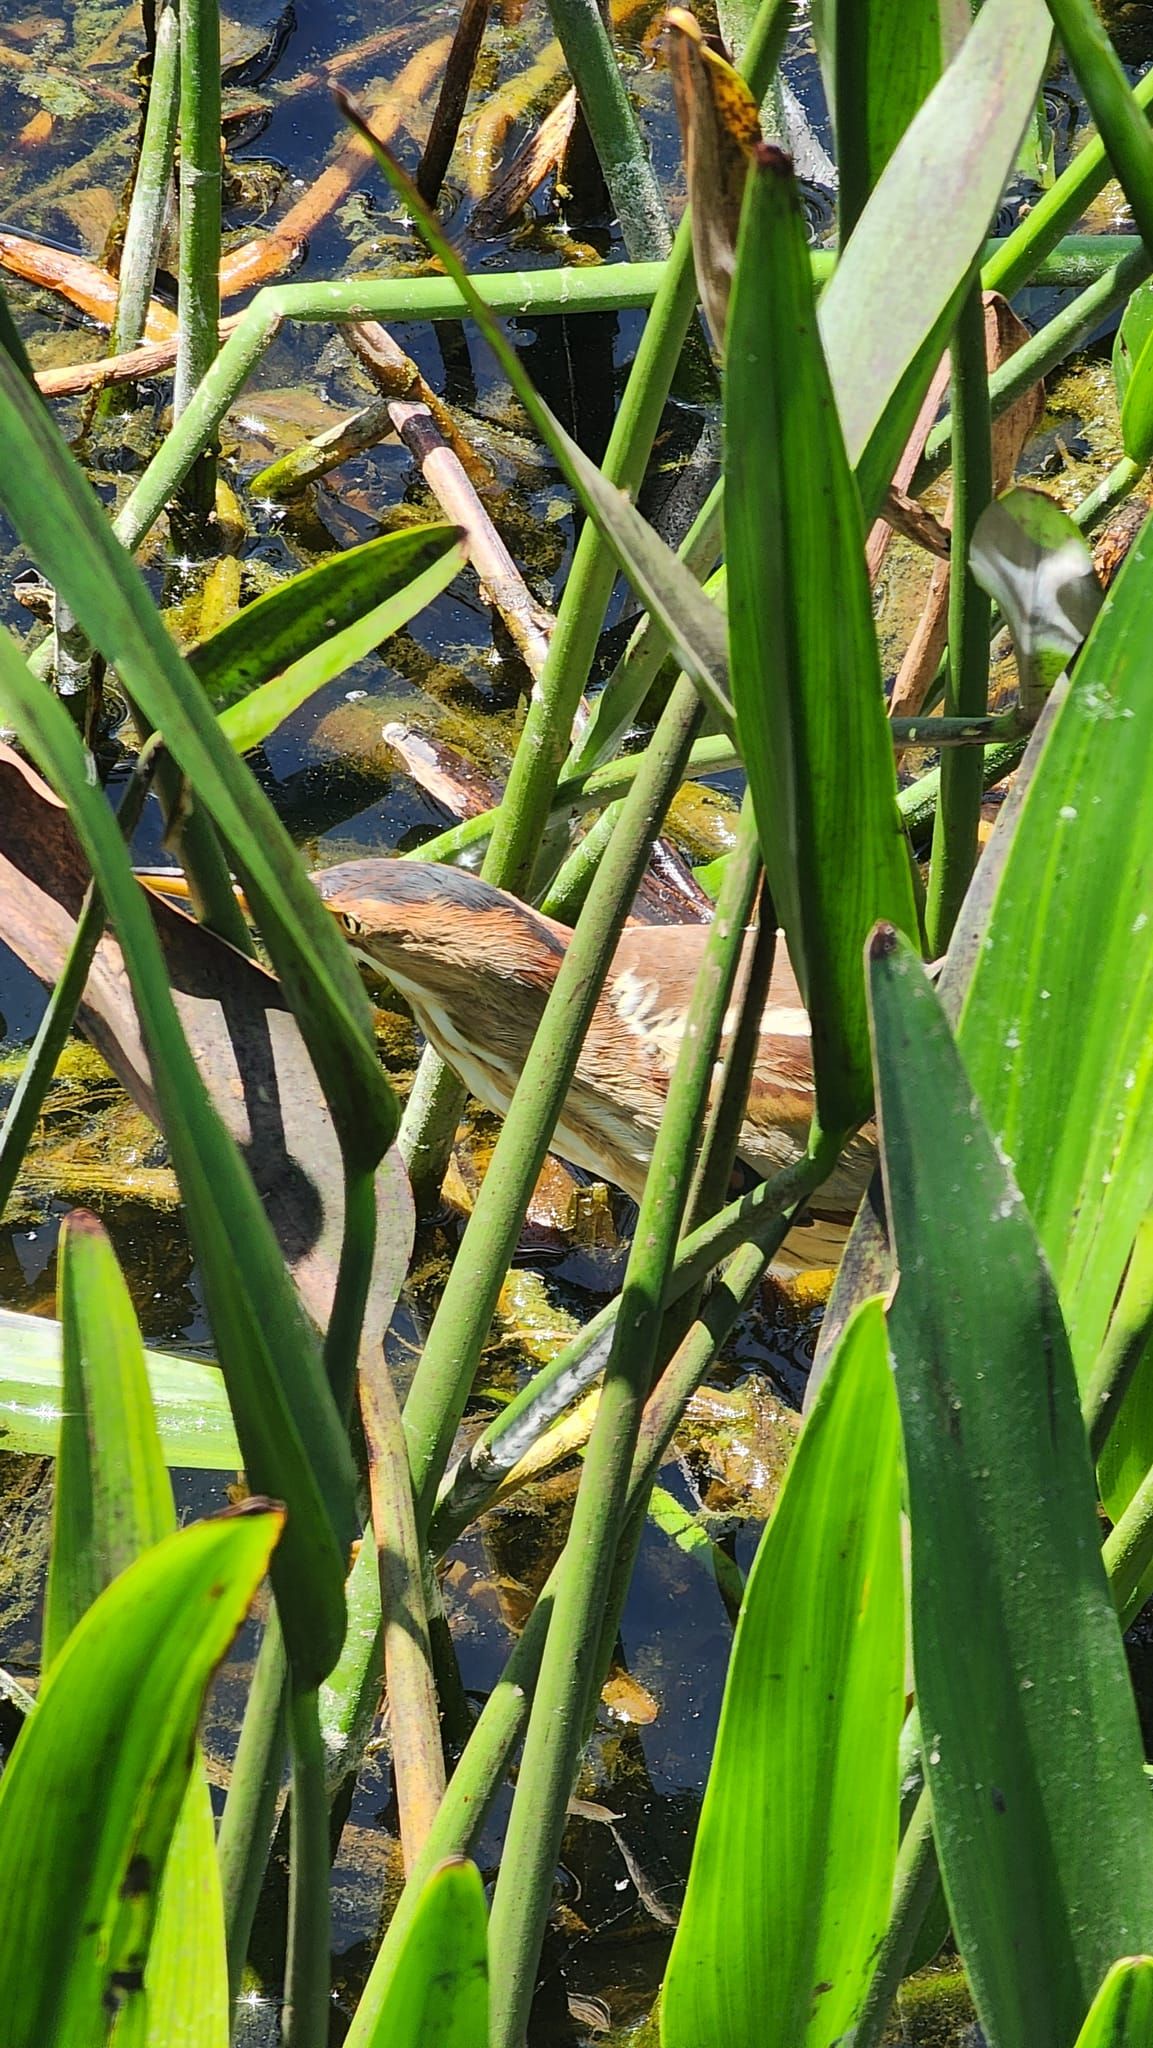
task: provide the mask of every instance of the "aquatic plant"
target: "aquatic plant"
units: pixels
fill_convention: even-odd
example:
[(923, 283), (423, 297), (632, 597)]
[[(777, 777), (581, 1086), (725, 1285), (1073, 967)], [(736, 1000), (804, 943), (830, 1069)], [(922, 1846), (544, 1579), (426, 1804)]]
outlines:
[[(365, 322), (396, 302), (396, 285), (265, 286), (218, 351), (215, 9), (181, 9), (183, 184), (177, 420), (112, 525), (56, 429), (7, 313), (0, 329), (0, 500), (55, 594), (55, 630), (32, 655), (0, 636), (0, 702), (36, 770), (4, 751), (10, 925), (55, 992), (0, 1135), (0, 1186), (8, 1196), (76, 1013), (163, 1124), (206, 1294), (218, 1370), (148, 1358), (116, 1260), (94, 1218), (68, 1219), (60, 1268), (62, 1418), (41, 1689), (0, 1783), (0, 1860), (10, 1880), (0, 1970), (10, 2040), (227, 2040), (290, 1758), (285, 2041), (329, 2038), (331, 1823), (356, 1776), (384, 1674), (405, 1877), (347, 2039), (518, 2048), (525, 2038), (564, 1825), (658, 1470), (690, 1397), (812, 1194), (874, 1122), (878, 1168), (851, 1232), (823, 1328), (807, 1418), (745, 1590), (693, 1865), (660, 2005), (665, 2048), (879, 2041), (902, 1976), (951, 1934), (985, 2035), (1000, 2048), (1144, 2040), (1153, 1944), (1153, 1822), (1122, 1632), (1153, 1589), (1153, 1445), (1149, 1415), (1153, 817), (1150, 541), (1140, 529), (1104, 605), (1083, 534), (1141, 474), (1150, 454), (1153, 136), (1088, 0), (904, 0), (816, 10), (843, 181), (836, 264), (813, 263), (788, 156), (758, 132), (790, 22), (783, 0), (730, 10), (735, 71), (678, 10), (671, 17), (693, 209), (657, 265), (605, 267), (597, 304), (638, 292), (651, 309), (603, 463), (595, 465), (537, 392), (499, 322), (530, 285), (475, 281), (364, 111), (344, 100), (358, 162), (375, 155), (446, 274), (426, 284), (425, 310), (470, 313), (587, 516), (500, 806), (437, 851), (484, 842), (486, 879), (539, 898), (556, 878), (548, 823), (612, 790), (616, 810), (402, 1408), (380, 1347), (411, 1252), (411, 1202), (366, 1000), (342, 939), (244, 756), (298, 704), (446, 587), (480, 528), (426, 524), (346, 552), (281, 585), (181, 654), (132, 557), (163, 508), (204, 529), (215, 429), (281, 319)], [(677, 1051), (621, 1294), (452, 1462), (498, 1295), (622, 927), (667, 810), (708, 717), (749, 792)], [(440, 1722), (461, 1702), (434, 1564), (598, 1380), (568, 1539), (450, 1772)], [(1020, 489), (994, 500), (991, 421), (1123, 301), (1117, 361), (1125, 460), (1072, 516)], [(779, 922), (811, 1019), (813, 1124), (803, 1155), (738, 1202), (725, 1199)], [(700, 295), (723, 363), (725, 474), (676, 554), (634, 504)], [(871, 592), (878, 556), (894, 523), (950, 557), (941, 696), (912, 721), (888, 718)], [(593, 0), (553, 0), (558, 30), (612, 192), (636, 241), (662, 241), (661, 203)], [(1112, 167), (1139, 229), (1063, 313), (989, 375), (982, 287), (1007, 291), (1085, 248), (1060, 241)], [(1036, 110), (1056, 28), (1101, 136), (991, 251), (988, 230)], [(194, 1738), (201, 1700), (267, 1569), (272, 1593), (218, 1839)], [(113, 668), (135, 729), (134, 787), (115, 817), (89, 751), (96, 692), (63, 688), (62, 650)], [(241, 1461), (252, 1493), (241, 1511), (176, 1532), (165, 1463), (187, 1458), (190, 1404), (211, 1462)], [(126, 846), (148, 787), (159, 794), (197, 922), (143, 891)], [(645, 614), (576, 745), (572, 731), (619, 568)], [(639, 761), (608, 765), (667, 652), (681, 670)], [(515, 1784), (490, 1911), (468, 1857), (515, 1762)], [(1017, 650), (1017, 701), (989, 712), (991, 596)], [(758, 888), (765, 910), (718, 1090), (713, 1075)], [(931, 738), (943, 752), (932, 786), (898, 793), (895, 749)], [(13, 1388), (44, 1373), (29, 1330), (0, 1326), (0, 1357)], [(954, 483), (946, 537), (910, 490), (945, 461)], [(989, 845), (978, 854), (981, 795), (1021, 761)], [(406, 1153), (437, 1152), (434, 1114), (404, 1129)], [(567, 303), (569, 274), (531, 283), (536, 306)], [(151, 138), (164, 163), (173, 123), (158, 105)], [(949, 349), (950, 413), (933, 425)]]

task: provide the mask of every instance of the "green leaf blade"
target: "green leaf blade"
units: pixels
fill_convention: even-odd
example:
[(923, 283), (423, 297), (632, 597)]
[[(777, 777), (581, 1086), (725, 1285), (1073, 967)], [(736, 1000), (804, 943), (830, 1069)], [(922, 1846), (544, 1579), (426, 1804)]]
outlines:
[(999, 875), (957, 1026), (960, 1045), (988, 1121), (1010, 1159), (1056, 1281), (1079, 1381), (1084, 1386), (1101, 1342), (1138, 1226), (1153, 1202), (1153, 1051), (1147, 1023), (1153, 992), (1153, 682), (1146, 654), (1153, 627), (1153, 539), (1146, 529), (1132, 549), (1081, 652), (1031, 777)]
[(156, 1430), (138, 1324), (114, 1252), (100, 1223), (85, 1211), (73, 1211), (61, 1230), (59, 1280), (63, 1346), (63, 1399), (53, 1509), (53, 1529), (43, 1632), (43, 1663), (46, 1671), (93, 1599), (143, 1550), (172, 1532), (176, 1525), (172, 1494)]
[(846, 1132), (868, 1114), (872, 1086), (861, 948), (874, 922), (881, 916), (911, 935), (918, 928), (909, 861), (896, 803), (896, 783), (865, 564), (862, 516), (817, 330), (805, 230), (786, 158), (766, 149), (749, 171), (729, 320), (726, 384), (726, 518), (731, 674), (740, 740), (750, 779), (769, 883), (811, 1017), (819, 1115), (828, 1132)]
[(192, 1525), (149, 1550), (98, 1598), (61, 1650), (0, 1783), (0, 1853), (6, 1877), (6, 1908), (0, 1924), (0, 1993), (9, 2048), (42, 2048), (45, 2041), (94, 2042), (103, 2039), (116, 1990), (108, 1981), (107, 1941), (124, 1904), (125, 1882), (154, 1888), (184, 1794), (190, 1756), (205, 1689), (243, 1619), (267, 1566), (284, 1517), (265, 1511)]
[(429, 1875), (396, 1960), (389, 1985), (369, 2027), (361, 2030), (355, 2021), (350, 2038), (360, 2048), (453, 2048), (488, 2048), (487, 1914), (481, 1877), (474, 1864), (463, 1859), (447, 1861)]
[(1068, 1346), (1052, 1282), (1021, 1194), (984, 1121), (937, 997), (916, 957), (883, 931), (870, 946), (870, 986), (886, 1198), (900, 1275), (888, 1318), (904, 1438), (911, 1531), (914, 1663), (934, 1830), (952, 1922), (982, 2025), (1000, 2048), (1061, 2048), (1076, 2036), (1102, 1977), (1117, 1952), (1146, 1945), (1153, 1922), (1153, 1830), (1138, 1724), (1120, 1634), (1101, 1559), (1092, 1475)]
[(888, 1913), (897, 1843), (898, 1795), (897, 1741), (904, 1703), (903, 1614), (899, 1521), (899, 1432), (881, 1305), (865, 1303), (845, 1332), (835, 1363), (802, 1435), (748, 1582), (685, 1901), (662, 1996), (662, 2048), (757, 2048), (764, 2042), (788, 2042), (791, 2048), (830, 2048), (854, 2017)]
[[(166, 1466), (210, 1471), (236, 1471), (243, 1462), (220, 1370), (206, 1361), (147, 1350), (144, 1354), (151, 1398)], [(0, 1309), (0, 1449), (40, 1456), (55, 1455), (64, 1405), (61, 1325), (51, 1319)]]
[[(1043, 79), (1053, 29), (1044, 0), (985, 0), (959, 52), (899, 140), (821, 298), (820, 323), (850, 462), (859, 475), (866, 515), (873, 516), (911, 430), (1011, 172)], [(892, 251), (902, 251), (902, 285), (894, 289)], [(935, 194), (931, 210), (922, 203), (926, 190)]]
[(1120, 1959), (1106, 1977), (1077, 2040), (1076, 2048), (1143, 2048), (1153, 2036), (1153, 1956), (1138, 1956)]

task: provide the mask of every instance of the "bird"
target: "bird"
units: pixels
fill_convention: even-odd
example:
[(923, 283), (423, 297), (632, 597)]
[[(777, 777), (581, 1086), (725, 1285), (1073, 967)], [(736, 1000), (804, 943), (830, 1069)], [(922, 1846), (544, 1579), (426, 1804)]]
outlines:
[[(360, 960), (407, 1000), (422, 1034), (480, 1103), (505, 1114), (572, 933), (569, 928), (463, 868), (381, 856), (340, 863), (314, 873), (312, 881)], [(552, 1149), (564, 1160), (640, 1200), (681, 1037), (692, 987), (709, 936), (706, 925), (626, 926), (619, 939), (553, 1136)], [(779, 939), (738, 1146), (740, 1159), (766, 1178), (793, 1163), (806, 1149), (814, 1102), (809, 1020), (784, 943)], [(831, 1263), (838, 1229), (847, 1227), (866, 1187), (875, 1158), (868, 1132), (855, 1137), (810, 1205), (813, 1218), (834, 1228), (816, 1228), (807, 1245), (798, 1231), (789, 1240), (793, 1264)], [(724, 1031), (732, 1028), (741, 988), (739, 981)], [(752, 934), (746, 939), (741, 976), (748, 971)]]

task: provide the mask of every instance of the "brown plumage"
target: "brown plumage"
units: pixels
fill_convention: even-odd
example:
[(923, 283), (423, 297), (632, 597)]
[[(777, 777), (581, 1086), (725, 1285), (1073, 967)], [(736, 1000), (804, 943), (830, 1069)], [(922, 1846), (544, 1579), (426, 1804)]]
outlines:
[[(568, 928), (461, 869), (390, 859), (365, 859), (319, 871), (312, 879), (356, 949), (407, 998), (424, 1035), (482, 1104), (505, 1112), (571, 934)], [(628, 926), (618, 943), (553, 1141), (558, 1154), (639, 1198), (668, 1089), (689, 996), (707, 939), (706, 926)], [(782, 940), (777, 953), (740, 1143), (742, 1159), (767, 1176), (798, 1157), (806, 1143), (813, 1105), (809, 1024)], [(850, 1215), (861, 1196), (871, 1165), (872, 1147), (862, 1138), (849, 1150), (816, 1201), (820, 1213)]]

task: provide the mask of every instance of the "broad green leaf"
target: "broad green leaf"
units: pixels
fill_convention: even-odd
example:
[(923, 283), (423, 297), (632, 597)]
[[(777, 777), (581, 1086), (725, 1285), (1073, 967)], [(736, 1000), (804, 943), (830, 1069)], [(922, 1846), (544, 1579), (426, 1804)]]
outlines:
[(730, 663), (740, 742), (750, 780), (768, 880), (810, 1015), (819, 1116), (828, 1133), (848, 1131), (869, 1113), (871, 1082), (862, 947), (874, 921), (883, 917), (911, 935), (918, 929), (910, 865), (897, 808), (893, 751), (885, 712), (858, 494), (849, 467), (817, 329), (804, 224), (787, 158), (766, 148), (749, 173), (729, 321), (725, 466)]
[[(857, 472), (867, 517), (874, 513), (910, 432), (1010, 175), (1042, 81), (1053, 31), (1044, 0), (985, 0), (959, 53), (909, 125), (877, 184), (821, 299), (820, 324), (850, 463)], [(893, 251), (901, 251), (900, 282), (894, 279)]]
[[(62, 1334), (59, 1322), (0, 1308), (0, 1449), (49, 1457), (55, 1454), (63, 1409)], [(165, 1461), (169, 1467), (235, 1472), (242, 1462), (220, 1369), (202, 1360), (146, 1350), (145, 1359), (150, 1391)]]
[(869, 949), (882, 1165), (899, 1276), (888, 1319), (903, 1429), (911, 1536), (914, 1669), (937, 1851), (954, 1930), (982, 2026), (999, 2048), (1068, 2048), (1117, 1953), (1147, 1946), (1153, 1926), (1153, 1825), (1138, 1722), (1121, 1637), (1101, 1558), (1092, 1475), (1070, 1354), (1052, 1281), (1021, 1193), (980, 1109), (935, 991), (915, 955), (890, 931), (880, 931)]
[(0, 1919), (0, 1996), (6, 2048), (45, 2048), (46, 2043), (93, 2044), (103, 2040), (119, 1988), (109, 1980), (108, 1937), (126, 1902), (155, 1888), (185, 1790), (189, 1759), (205, 1692), (266, 1571), (284, 1518), (277, 1512), (262, 1511), (195, 1524), (150, 1549), (97, 1599), (60, 1652), (0, 1781), (0, 1864), (5, 1874), (5, 1910)]
[(295, 850), (268, 800), (221, 733), (203, 693), (175, 648), (135, 563), (111, 533), (105, 513), (37, 395), (29, 390), (9, 358), (0, 351), (0, 499), (28, 549), (152, 725), (157, 728), (225, 840), (249, 890), (250, 900), (264, 911), (264, 938), (305, 1039), (352, 1169), (371, 1170), (395, 1137), (399, 1113), (375, 1053), (368, 1002), (344, 943), (314, 896)]
[(48, 1671), (70, 1633), (101, 1591), (143, 1550), (172, 1532), (177, 1524), (171, 1490), (156, 1431), (139, 1329), (124, 1280), (103, 1227), (89, 1212), (77, 1210), (65, 1217), (60, 1238), (58, 1291), (63, 1335), (63, 1402), (54, 1490), (52, 1538), (43, 1630), (43, 1666)]
[(959, 1013), (958, 1039), (985, 1116), (1012, 1164), (1056, 1282), (1079, 1381), (1084, 1386), (1099, 1348), (1139, 1223), (1153, 1204), (1153, 1044), (1148, 1025), (1153, 987), (1153, 678), (1146, 655), (1153, 629), (1153, 546), (1147, 529), (1132, 549), (1081, 652), (1027, 785), (999, 872), (990, 865), (991, 905)]
[[(219, 725), (230, 743), (239, 753), (259, 745), (277, 726), (321, 687), (363, 658), (417, 614), (449, 585), (464, 561), (463, 549), (453, 540), (442, 546), (434, 561), (387, 600), (339, 630), (220, 714)], [(432, 530), (455, 535), (454, 528)]]
[(662, 2048), (826, 2048), (844, 2035), (861, 2000), (877, 1943), (887, 1924), (896, 1852), (899, 1798), (898, 1737), (905, 1702), (899, 1433), (881, 1304), (873, 1300), (854, 1316), (800, 1440), (747, 1583), (684, 1904), (661, 1999)]
[(7, 634), (0, 632), (0, 699), (29, 750), (44, 766), (69, 808), (123, 949), (163, 1119), (187, 1212), (190, 1234), (203, 1274), (213, 1331), (250, 1483), (256, 1491), (285, 1502), (290, 1522), (272, 1569), (288, 1650), (300, 1683), (320, 1681), (339, 1655), (344, 1629), (344, 1578), (348, 1544), (356, 1531), (355, 1478), (347, 1437), (326, 1382), (317, 1334), (303, 1314), (263, 1207), (234, 1140), (213, 1108), (174, 1009), (159, 942), (112, 813), (89, 771), (91, 764), (63, 705), (32, 676)]
[(974, 527), (969, 560), (974, 578), (998, 603), (1010, 628), (1017, 660), (1022, 708), (1035, 717), (1053, 685), (1083, 643), (1101, 607), (1104, 596), (1094, 570), (1091, 551), (1071, 518), (1045, 493), (1018, 485), (987, 505)]
[(332, 556), (294, 576), (241, 610), (217, 632), (188, 651), (188, 660), (217, 712), (234, 704), (391, 599), (402, 597), (409, 584), (450, 555), (458, 565), (461, 530), (449, 524), (404, 529)]
[[(43, 1660), (46, 1671), (94, 1599), (143, 1551), (175, 1531), (177, 1517), (152, 1408), (141, 1338), (127, 1290), (106, 1233), (94, 1216), (74, 1210), (62, 1224), (58, 1286), (63, 1328), (64, 1404), (54, 1488), (52, 1540), (45, 1614)], [(210, 1794), (201, 1756), (196, 1752), (159, 1885), (127, 1896), (108, 1938), (108, 1967), (122, 1970), (127, 1982), (115, 2039), (160, 2048), (228, 2048), (230, 2010), (222, 1899)]]
[(871, 192), (911, 120), (942, 73), (942, 32), (939, 0), (817, 0), (812, 9), (813, 30), (836, 136), (842, 240), (847, 240)]
[(1123, 1958), (1113, 1965), (1103, 1983), (1076, 2042), (1076, 2048), (1145, 2048), (1153, 2038), (1153, 1957), (1145, 1955)]
[(432, 1872), (423, 1889), (387, 1987), (371, 2022), (363, 2028), (354, 2020), (348, 2048), (451, 2048), (488, 2048), (487, 1914), (481, 1877), (474, 1863), (463, 1860), (447, 1861)]
[(457, 287), (531, 420), (646, 608), (659, 620), (680, 663), (727, 732), (732, 730), (732, 706), (729, 698), (724, 614), (707, 597), (687, 566), (638, 513), (627, 494), (612, 486), (557, 420), (538, 392), (440, 225), (398, 163), (376, 137), (353, 102), (337, 87), (334, 93), (347, 118), (368, 145), (429, 246)]

